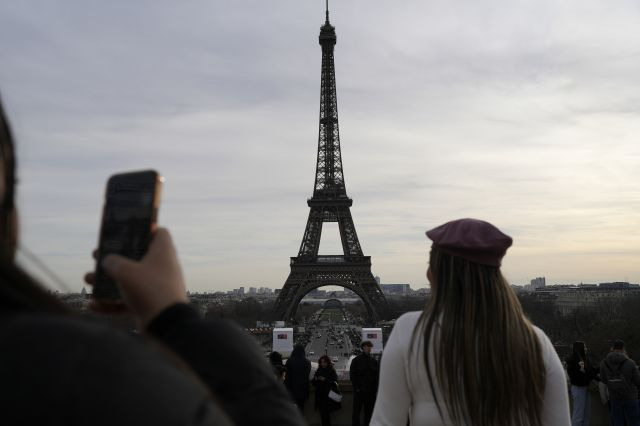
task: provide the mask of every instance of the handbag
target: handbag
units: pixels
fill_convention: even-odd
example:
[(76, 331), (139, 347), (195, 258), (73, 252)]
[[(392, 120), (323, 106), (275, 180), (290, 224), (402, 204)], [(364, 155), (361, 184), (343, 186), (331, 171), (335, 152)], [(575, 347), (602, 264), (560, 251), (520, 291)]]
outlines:
[(336, 411), (342, 408), (341, 401), (343, 396), (340, 394), (337, 382), (333, 382), (332, 389), (329, 390), (328, 397), (328, 408), (330, 412)]
[(328, 398), (333, 401), (339, 403), (341, 402), (343, 396), (340, 394), (337, 381), (335, 381), (331, 384), (333, 385), (328, 394)]
[(342, 395), (332, 390), (330, 390), (328, 394), (329, 399), (330, 399), (336, 402), (341, 402), (342, 398)]

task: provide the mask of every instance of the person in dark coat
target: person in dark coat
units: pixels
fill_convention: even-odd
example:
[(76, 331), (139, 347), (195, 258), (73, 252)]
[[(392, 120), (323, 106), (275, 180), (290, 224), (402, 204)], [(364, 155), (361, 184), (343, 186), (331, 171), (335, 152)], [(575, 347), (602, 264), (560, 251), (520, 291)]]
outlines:
[(379, 362), (371, 356), (371, 351), (374, 345), (369, 341), (363, 341), (361, 344), (362, 353), (354, 358), (351, 363), (350, 370), (350, 379), (352, 383), (354, 394), (353, 399), (352, 426), (360, 426), (360, 418), (361, 412), (364, 408), (364, 424), (369, 425), (373, 411), (378, 387), (379, 373)]
[[(238, 327), (222, 321), (204, 321), (189, 305), (180, 268), (169, 233), (164, 229), (157, 229), (145, 258), (138, 263), (112, 254), (103, 261), (106, 273), (117, 282), (123, 297), (123, 302), (106, 304), (94, 300), (94, 309), (115, 313), (127, 311), (137, 321), (139, 334), (133, 335), (73, 314), (14, 262), (17, 243), (16, 211), (14, 201), (15, 166), (11, 134), (0, 105), (0, 378), (0, 411), (3, 424), (32, 425), (213, 425), (304, 424), (302, 417), (287, 401), (286, 391), (277, 383), (257, 344)], [(90, 285), (96, 278), (90, 273), (84, 278)]]
[(588, 392), (588, 386), (597, 376), (598, 372), (589, 359), (587, 355), (588, 350), (586, 344), (580, 340), (573, 343), (573, 353), (566, 359), (567, 371), (571, 384), (571, 393), (573, 401), (572, 426), (589, 426), (591, 408), (591, 401)]
[(299, 407), (302, 413), (304, 410), (304, 406), (309, 394), (309, 378), (311, 370), (311, 363), (305, 356), (304, 347), (299, 344), (295, 345), (290, 357), (285, 364), (286, 373), (285, 384), (297, 406)]
[(330, 359), (326, 354), (318, 359), (318, 368), (315, 373), (312, 382), (315, 388), (315, 408), (321, 413), (321, 426), (331, 426), (330, 417), (330, 402), (328, 395), (331, 390), (336, 390), (337, 386), (337, 374)]
[(625, 349), (624, 341), (616, 340), (613, 345), (610, 352), (600, 364), (600, 373), (602, 382), (607, 385), (610, 401), (612, 422), (613, 426), (625, 426), (625, 416), (629, 426), (640, 426), (640, 404), (638, 400), (640, 385), (640, 373), (637, 366), (634, 361), (627, 356)]

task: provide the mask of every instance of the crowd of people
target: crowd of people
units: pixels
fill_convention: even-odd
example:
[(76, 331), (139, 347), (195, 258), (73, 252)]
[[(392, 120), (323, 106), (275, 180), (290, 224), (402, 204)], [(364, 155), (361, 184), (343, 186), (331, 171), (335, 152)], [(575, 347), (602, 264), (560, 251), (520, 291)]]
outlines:
[(573, 401), (573, 407), (571, 420), (572, 426), (589, 426), (591, 417), (591, 399), (589, 395), (589, 388), (592, 383), (597, 382), (601, 399), (607, 406), (613, 426), (640, 426), (640, 408), (638, 400), (640, 385), (640, 373), (634, 361), (629, 358), (625, 349), (625, 343), (620, 340), (615, 340), (608, 355), (597, 366), (588, 354), (587, 344), (581, 341), (574, 342), (572, 353), (566, 360), (567, 372), (570, 382), (570, 391)]
[[(9, 125), (0, 105), (0, 416), (3, 424), (19, 425), (130, 424), (302, 425), (305, 402), (309, 396), (311, 365), (301, 346), (296, 347), (286, 363), (274, 353), (266, 364), (257, 343), (240, 329), (227, 321), (206, 320), (188, 306), (186, 288), (169, 230), (158, 228), (142, 261), (135, 261), (113, 254), (101, 262), (106, 274), (116, 282), (123, 298), (118, 304), (93, 300), (95, 311), (114, 313), (127, 312), (136, 320), (137, 333), (131, 334), (73, 314), (15, 262), (18, 234), (15, 198), (16, 164), (14, 145)], [(353, 425), (477, 425), (567, 426), (572, 424), (565, 372), (557, 354), (545, 333), (529, 322), (499, 266), (513, 240), (490, 223), (473, 219), (451, 221), (426, 233), (432, 242), (426, 276), (433, 291), (423, 311), (408, 313), (397, 319), (380, 364), (370, 354), (370, 342), (362, 342), (362, 354), (352, 360), (350, 374), (353, 390)], [(585, 387), (596, 378), (606, 386), (614, 425), (638, 426), (638, 367), (625, 355), (623, 342), (614, 342), (611, 353), (596, 367), (588, 358), (586, 345), (577, 343), (567, 363), (574, 403), (573, 425), (588, 424), (589, 404)], [(330, 358), (323, 356), (311, 380), (322, 425), (330, 425), (332, 411), (340, 408), (341, 400), (336, 373)], [(88, 272), (84, 280), (91, 286), (96, 277)]]

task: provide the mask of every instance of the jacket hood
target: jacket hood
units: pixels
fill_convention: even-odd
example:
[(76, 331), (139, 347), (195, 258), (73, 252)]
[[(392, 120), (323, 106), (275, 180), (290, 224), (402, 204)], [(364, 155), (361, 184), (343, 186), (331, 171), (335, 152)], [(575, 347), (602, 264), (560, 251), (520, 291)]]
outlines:
[(613, 351), (606, 355), (606, 362), (613, 367), (618, 365), (622, 363), (629, 358), (624, 354), (625, 353), (614, 351)]
[(304, 358), (305, 356), (305, 351), (303, 346), (299, 344), (295, 345), (291, 354), (291, 357), (299, 357)]

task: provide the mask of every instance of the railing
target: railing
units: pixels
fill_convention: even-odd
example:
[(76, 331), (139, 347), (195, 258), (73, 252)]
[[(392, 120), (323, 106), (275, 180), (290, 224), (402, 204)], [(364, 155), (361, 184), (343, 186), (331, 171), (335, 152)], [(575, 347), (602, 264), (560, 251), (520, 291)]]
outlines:
[(328, 263), (337, 263), (344, 262), (346, 261), (344, 256), (342, 255), (321, 255), (317, 256), (317, 262)]
[(291, 257), (291, 262), (292, 266), (294, 263), (301, 264), (312, 264), (323, 263), (327, 264), (336, 263), (355, 263), (365, 265), (370, 264), (371, 260), (370, 256), (355, 256), (333, 255), (320, 255), (316, 256), (309, 256)]

